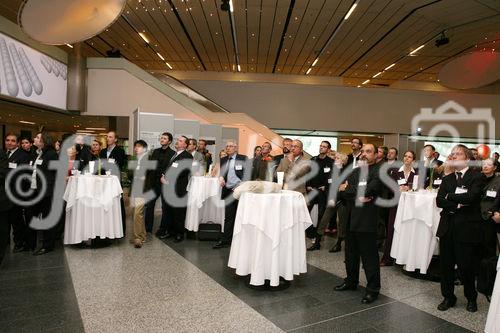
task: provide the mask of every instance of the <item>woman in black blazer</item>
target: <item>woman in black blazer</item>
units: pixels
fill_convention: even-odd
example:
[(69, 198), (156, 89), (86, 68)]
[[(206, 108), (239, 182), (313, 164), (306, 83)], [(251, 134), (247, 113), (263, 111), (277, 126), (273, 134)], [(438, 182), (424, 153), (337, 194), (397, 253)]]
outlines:
[[(54, 142), (51, 136), (45, 133), (38, 133), (34, 139), (34, 145), (37, 149), (35, 154), (30, 163), (33, 168), (31, 187), (34, 190), (35, 196), (42, 193), (41, 199), (31, 207), (27, 207), (27, 224), (31, 222), (32, 218), (40, 216), (45, 217), (49, 215), (52, 205), (56, 176), (56, 170), (49, 169), (50, 161), (58, 160), (58, 155), (54, 148)], [(58, 224), (47, 230), (43, 230), (43, 242), (41, 247), (36, 250), (36, 230), (30, 228), (30, 236), (27, 242), (30, 248), (34, 250), (34, 255), (41, 255), (54, 250), (55, 236)], [(45, 181), (40, 180), (43, 176)]]
[[(413, 151), (406, 151), (403, 158), (403, 165), (400, 169), (396, 171), (391, 173), (391, 177), (398, 183), (400, 191), (403, 192), (411, 190), (413, 186), (414, 177), (417, 173), (412, 166), (415, 160), (416, 156)], [(398, 205), (390, 208), (389, 211), (389, 215), (387, 231), (387, 236), (385, 242), (384, 254), (380, 262), (380, 266), (390, 266), (394, 264), (394, 260), (390, 256), (391, 249), (394, 232), (394, 226)]]

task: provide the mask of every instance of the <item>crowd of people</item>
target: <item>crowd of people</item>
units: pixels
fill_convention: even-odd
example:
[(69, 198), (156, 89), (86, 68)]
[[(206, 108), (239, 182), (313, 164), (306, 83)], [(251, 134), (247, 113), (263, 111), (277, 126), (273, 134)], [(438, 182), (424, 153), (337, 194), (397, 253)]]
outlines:
[[(309, 251), (320, 250), (324, 234), (336, 234), (337, 240), (329, 252), (340, 252), (345, 242), (345, 261), (347, 277), (335, 290), (340, 291), (358, 289), (360, 260), (366, 275), (367, 285), (362, 303), (370, 303), (377, 299), (380, 289), (380, 267), (395, 265), (395, 260), (390, 256), (397, 208), (397, 199), (400, 193), (425, 188), (437, 190), (437, 206), (442, 209), (438, 232), (440, 252), (442, 302), (437, 308), (444, 311), (456, 304), (454, 289), (456, 265), (468, 301), (467, 310), (473, 312), (477, 310), (475, 280), (480, 260), (497, 256), (497, 227), (500, 222), (499, 195), (500, 178), (496, 175), (499, 165), (497, 152), (490, 158), (462, 145), (456, 145), (444, 162), (439, 160), (439, 154), (432, 145), (424, 146), (420, 160), (414, 151), (409, 150), (400, 155), (397, 148), (379, 147), (356, 138), (351, 139), (351, 154), (333, 151), (330, 142), (322, 140), (317, 156), (311, 157), (303, 151), (303, 143), (299, 140), (283, 139), (280, 154), (272, 155), (273, 145), (268, 141), (254, 149), (254, 156), (250, 157), (240, 154), (236, 141), (229, 141), (215, 160), (207, 149), (205, 140), (179, 136), (171, 149), (174, 138), (171, 133), (165, 132), (159, 137), (159, 147), (149, 152), (147, 142), (139, 140), (133, 143), (134, 167), (126, 169), (128, 158), (123, 148), (119, 147), (116, 132), (110, 131), (106, 137), (106, 148), (101, 147), (100, 141), (85, 142), (83, 137), (77, 136), (66, 151), (68, 159), (67, 178), (87, 169), (92, 161), (99, 166), (92, 173), (121, 176), (126, 173), (132, 184), (130, 191), (133, 225), (131, 244), (140, 249), (153, 231), (156, 199), (161, 199), (162, 214), (156, 236), (161, 239), (172, 238), (174, 242), (184, 241), (188, 182), (192, 175), (208, 175), (218, 177), (225, 206), (224, 230), (213, 249), (230, 247), (238, 204), (232, 193), (244, 181), (251, 180), (283, 183), (283, 188), (303, 193), (310, 211), (317, 205), (318, 209), (317, 225), (305, 231), (311, 240)], [(4, 140), (6, 151), (0, 153), (0, 180), (5, 183), (0, 192), (0, 249), (4, 250), (13, 230), (13, 252), (32, 251), (35, 256), (52, 251), (64, 228), (64, 213), (54, 227), (38, 232), (29, 226), (32, 218), (48, 216), (54, 199), (55, 170), (48, 167), (50, 162), (60, 159), (63, 143), (44, 133), (38, 133), (32, 140), (8, 133)], [(30, 194), (29, 199), (41, 197), (29, 204), (10, 199), (20, 190)], [(378, 199), (392, 199), (393, 204), (385, 207), (377, 204)], [(123, 227), (125, 231), (125, 202), (122, 197), (121, 202)], [(145, 161), (153, 162), (157, 165), (151, 169)], [(13, 172), (22, 166), (28, 166), (21, 172)], [(394, 186), (385, 181), (384, 177), (392, 179)], [(154, 193), (147, 199), (143, 193)], [(383, 254), (380, 260), (379, 249)]]

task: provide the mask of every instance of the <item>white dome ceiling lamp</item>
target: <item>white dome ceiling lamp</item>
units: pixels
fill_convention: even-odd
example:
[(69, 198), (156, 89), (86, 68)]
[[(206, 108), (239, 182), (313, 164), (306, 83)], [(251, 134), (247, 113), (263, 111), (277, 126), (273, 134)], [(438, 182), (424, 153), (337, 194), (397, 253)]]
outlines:
[(500, 53), (492, 51), (477, 51), (459, 57), (452, 60), (442, 67), (438, 75), (439, 83), (449, 88), (458, 89), (470, 89), (482, 87), (493, 83), (500, 79)]
[(120, 16), (126, 4), (126, 0), (25, 0), (20, 7), (18, 15), (18, 23), (24, 32), (35, 40), (44, 44), (57, 45), (72, 44), (86, 40), (100, 33), (113, 24)]

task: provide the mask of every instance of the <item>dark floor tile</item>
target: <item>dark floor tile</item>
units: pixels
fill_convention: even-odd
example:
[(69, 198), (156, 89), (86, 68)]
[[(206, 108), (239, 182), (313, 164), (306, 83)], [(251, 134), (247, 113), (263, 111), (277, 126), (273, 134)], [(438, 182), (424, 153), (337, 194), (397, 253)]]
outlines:
[(295, 311), (276, 316), (268, 317), (272, 322), (282, 329), (287, 330), (294, 329), (305, 325), (309, 325), (341, 316), (347, 315), (367, 308), (366, 305), (361, 304), (359, 296), (353, 295), (353, 298), (347, 299), (342, 299), (337, 302), (329, 303), (324, 303), (321, 305), (313, 307), (299, 309)]
[(350, 316), (347, 316), (336, 319), (326, 320), (310, 325), (293, 329), (292, 332), (303, 333), (322, 333), (326, 332), (347, 333), (357, 333), (361, 332), (368, 333), (376, 332), (376, 330), (370, 326), (367, 322), (356, 320)]
[(40, 285), (56, 283), (66, 284), (71, 282), (71, 276), (67, 272), (67, 267), (57, 267), (59, 268), (47, 269), (42, 269), (30, 271), (14, 272), (9, 272), (9, 274), (3, 274), (0, 278), (0, 293), (4, 290), (17, 289), (27, 287), (34, 285)]
[(75, 324), (77, 323), (73, 324), (64, 325), (60, 327), (43, 330), (44, 333), (69, 333), (67, 332), (76, 333), (84, 333), (85, 331), (83, 324)]
[(427, 333), (469, 333), (473, 332), (450, 322), (444, 322), (444, 323), (437, 327), (435, 327), (424, 332)]
[(48, 315), (36, 317), (31, 317), (23, 318), (18, 320), (2, 323), (2, 329), (10, 330), (14, 329), (18, 332), (40, 332), (51, 329), (56, 329), (67, 325), (71, 326), (78, 325), (82, 325), (81, 317), (79, 311), (63, 311), (65, 312), (53, 313)]
[(298, 310), (306, 309), (318, 306), (324, 304), (317, 299), (309, 295), (305, 295), (290, 299), (274, 302), (272, 303), (259, 305), (254, 307), (255, 310), (260, 313), (267, 317), (271, 317), (278, 316), (283, 314), (292, 312)]
[(75, 312), (80, 310), (79, 309), (76, 299), (66, 301), (54, 298), (50, 301), (46, 302), (30, 302), (19, 305), (4, 306), (0, 308), (0, 325), (5, 322), (14, 321), (18, 319), (33, 317), (38, 317), (67, 311), (71, 311)]

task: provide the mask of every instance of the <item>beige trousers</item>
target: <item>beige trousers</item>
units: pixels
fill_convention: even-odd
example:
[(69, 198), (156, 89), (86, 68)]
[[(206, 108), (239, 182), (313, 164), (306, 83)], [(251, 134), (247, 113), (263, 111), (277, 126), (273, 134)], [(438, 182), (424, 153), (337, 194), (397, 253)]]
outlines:
[(134, 221), (133, 228), (133, 240), (138, 239), (144, 242), (146, 241), (146, 234), (144, 214), (145, 206), (145, 202), (144, 198), (133, 198), (134, 202), (133, 223)]

